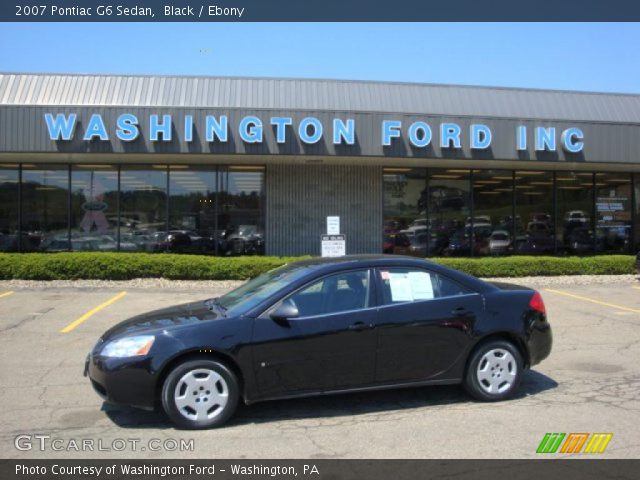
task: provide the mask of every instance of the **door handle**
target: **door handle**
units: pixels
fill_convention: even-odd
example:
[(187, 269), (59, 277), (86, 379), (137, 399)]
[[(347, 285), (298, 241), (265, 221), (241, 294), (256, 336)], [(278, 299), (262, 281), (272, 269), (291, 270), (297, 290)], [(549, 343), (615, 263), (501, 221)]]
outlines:
[(473, 315), (473, 312), (463, 307), (454, 308), (451, 312), (452, 315), (458, 317), (464, 317)]
[(349, 325), (348, 329), (354, 331), (360, 331), (364, 330), (368, 328), (373, 328), (373, 324), (366, 324), (363, 322), (356, 322), (356, 323)]

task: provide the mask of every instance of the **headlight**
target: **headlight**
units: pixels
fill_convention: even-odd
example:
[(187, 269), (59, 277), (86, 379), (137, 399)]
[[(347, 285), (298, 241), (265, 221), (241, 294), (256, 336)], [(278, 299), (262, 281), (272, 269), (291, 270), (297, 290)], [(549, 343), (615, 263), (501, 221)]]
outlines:
[(114, 357), (129, 357), (146, 355), (149, 351), (155, 339), (155, 337), (151, 335), (144, 335), (138, 336), (127, 337), (112, 341), (107, 343), (101, 352), (101, 356)]

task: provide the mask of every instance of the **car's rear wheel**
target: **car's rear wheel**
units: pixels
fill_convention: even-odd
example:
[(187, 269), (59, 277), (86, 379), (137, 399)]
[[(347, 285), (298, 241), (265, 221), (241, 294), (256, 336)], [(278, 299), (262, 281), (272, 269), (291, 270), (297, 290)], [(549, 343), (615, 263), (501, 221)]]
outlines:
[(508, 341), (500, 340), (494, 340), (480, 345), (473, 353), (470, 359), (464, 383), (466, 390), (476, 399), (484, 401), (497, 401), (505, 399), (513, 395), (518, 388), (521, 380), (523, 368), (522, 356), (517, 347)]
[(175, 424), (183, 428), (194, 429), (214, 428), (222, 425), (234, 414), (239, 398), (239, 386), (236, 376), (227, 366), (218, 361), (206, 359), (198, 359), (184, 362), (175, 367), (167, 376), (162, 389), (162, 404), (166, 413)]

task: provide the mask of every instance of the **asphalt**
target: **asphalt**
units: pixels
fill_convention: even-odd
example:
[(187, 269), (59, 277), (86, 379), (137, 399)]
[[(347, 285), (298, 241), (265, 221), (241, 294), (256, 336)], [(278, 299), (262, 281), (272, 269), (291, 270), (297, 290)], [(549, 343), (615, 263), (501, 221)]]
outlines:
[[(0, 458), (456, 458), (532, 458), (545, 432), (604, 432), (614, 434), (602, 458), (637, 458), (640, 453), (640, 285), (639, 279), (604, 284), (554, 286), (541, 289), (553, 328), (554, 344), (551, 356), (526, 374), (519, 395), (510, 401), (489, 404), (472, 401), (458, 386), (430, 387), (271, 402), (240, 407), (234, 419), (224, 428), (206, 431), (183, 431), (175, 429), (162, 414), (105, 406), (81, 373), (86, 354), (104, 330), (131, 315), (182, 302), (207, 298), (222, 293), (210, 287), (179, 289), (169, 287), (148, 289), (73, 286), (64, 288), (45, 286), (9, 289), (0, 283)], [(123, 291), (127, 292), (109, 305), (103, 305)], [(74, 322), (78, 324), (65, 334), (60, 331)], [(165, 445), (170, 451), (152, 449), (168, 440)], [(20, 436), (23, 450), (15, 448), (16, 437)], [(87, 450), (87, 440), (94, 442), (94, 451)], [(180, 440), (186, 440), (186, 450), (179, 449)]]

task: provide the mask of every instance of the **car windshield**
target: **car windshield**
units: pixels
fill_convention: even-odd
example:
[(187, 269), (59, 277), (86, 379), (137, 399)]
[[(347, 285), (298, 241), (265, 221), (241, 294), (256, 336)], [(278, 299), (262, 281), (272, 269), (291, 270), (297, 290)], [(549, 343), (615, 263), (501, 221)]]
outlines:
[(274, 293), (285, 286), (307, 274), (308, 269), (304, 267), (285, 265), (260, 275), (237, 288), (218, 298), (215, 303), (227, 311), (227, 315), (239, 315), (248, 311), (260, 303)]

